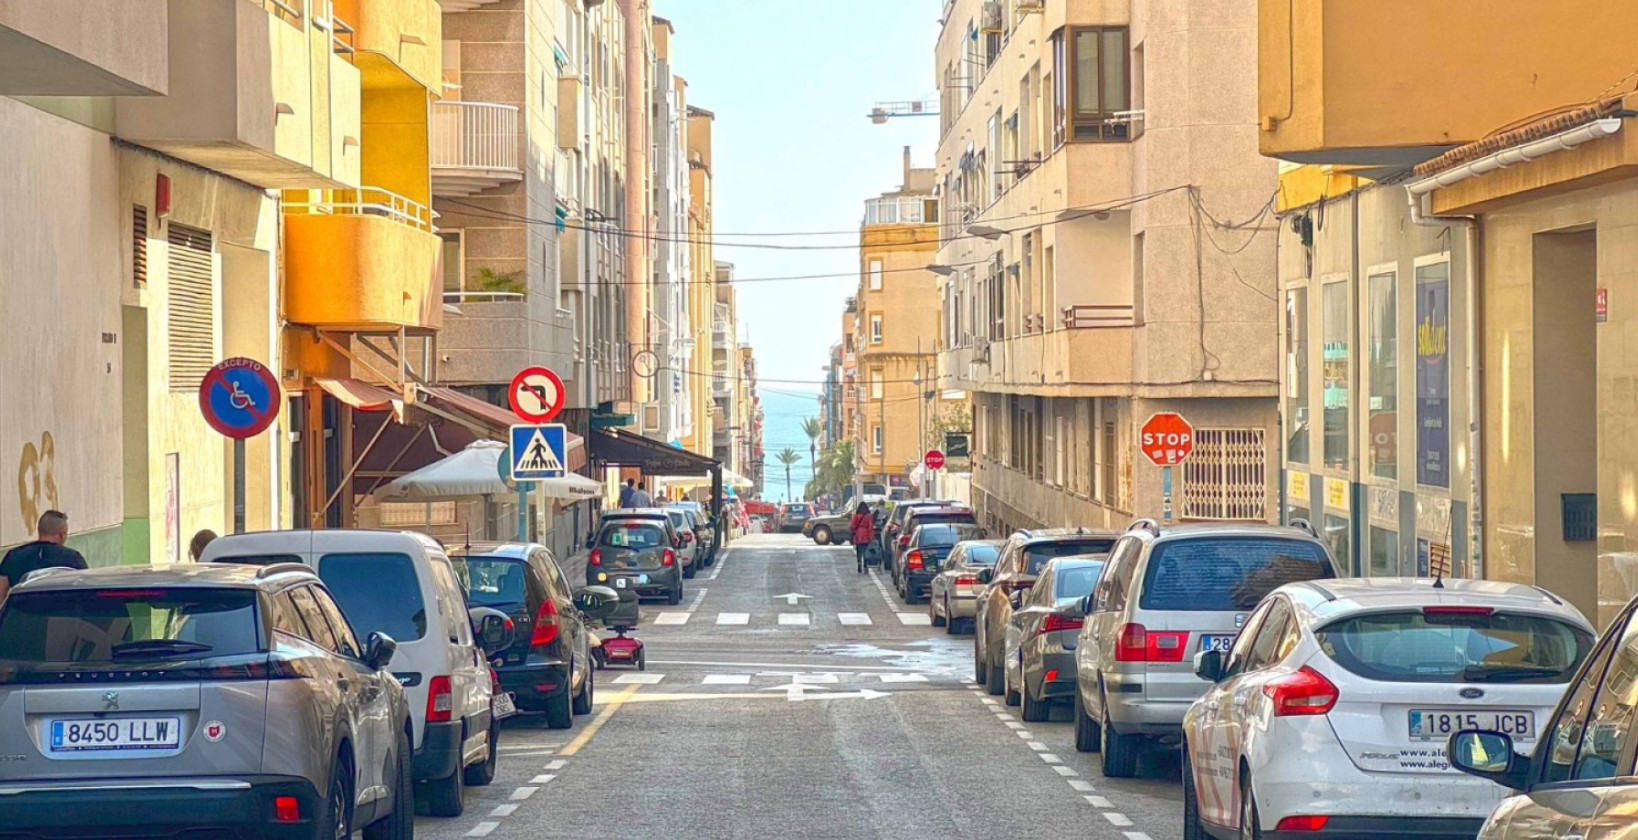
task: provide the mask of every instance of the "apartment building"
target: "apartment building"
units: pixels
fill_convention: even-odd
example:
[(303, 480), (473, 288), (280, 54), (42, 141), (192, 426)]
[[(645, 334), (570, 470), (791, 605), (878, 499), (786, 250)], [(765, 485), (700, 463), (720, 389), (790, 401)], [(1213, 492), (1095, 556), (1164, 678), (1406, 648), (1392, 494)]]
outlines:
[(860, 387), (858, 435), (854, 444), (861, 463), (856, 481), (909, 489), (911, 477), (931, 443), (930, 428), (940, 409), (935, 379), (941, 312), (931, 302), (939, 300), (938, 275), (927, 269), (939, 247), (939, 201), (933, 193), (938, 173), (933, 169), (913, 167), (909, 148), (904, 151), (902, 186), (866, 201), (860, 236), (860, 282), (854, 301), (854, 318), (858, 326), (856, 366)]
[[(1572, 16), (1528, 4), (1477, 18), (1466, 3), (1419, 2), (1414, 18), (1382, 14), (1381, 4), (1360, 1), (1310, 5), (1259, 4), (1259, 139), (1263, 153), (1296, 164), (1281, 174), (1280, 276), (1283, 299), (1283, 399), (1288, 515), (1322, 515), (1329, 531), (1348, 534), (1356, 571), (1476, 576), (1546, 586), (1604, 624), (1638, 591), (1632, 563), (1638, 541), (1625, 328), (1632, 319), (1619, 303), (1632, 297), (1631, 236), (1638, 206), (1630, 51), (1622, 47), (1638, 24), (1625, 2), (1580, 3)], [(1426, 79), (1458, 76), (1463, 85), (1427, 85)]]
[(692, 391), (696, 383), (684, 373), (690, 365), (693, 343), (689, 285), (693, 275), (690, 260), (692, 248), (688, 241), (691, 172), (688, 162), (686, 81), (676, 73), (674, 50), (675, 28), (670, 21), (655, 17), (653, 27), (654, 58), (652, 95), (654, 131), (653, 189), (656, 237), (651, 244), (654, 270), (650, 352), (654, 354), (653, 369), (645, 372), (652, 384), (652, 401), (644, 405), (641, 432), (657, 440), (680, 443), (691, 430), (693, 420)]
[[(1036, 525), (1123, 526), (1133, 518), (1270, 521), (1279, 515), (1276, 308), (1272, 206), (1277, 165), (1258, 155), (1256, 4), (1250, 0), (1214, 3), (951, 0), (937, 45), (942, 129), (937, 161), (941, 224), (934, 269), (944, 277), (940, 386), (972, 393), (974, 419), (972, 500), (988, 524), (1000, 530)], [(1176, 472), (1169, 509), (1163, 471), (1139, 454), (1137, 432), (1153, 413), (1180, 412), (1195, 428), (1193, 455)]]
[(743, 368), (739, 350), (736, 291), (733, 285), (734, 264), (717, 260), (714, 264), (714, 293), (709, 340), (710, 382), (714, 416), (712, 443), (712, 456), (730, 470), (741, 475), (744, 429), (740, 421), (742, 416), (742, 384)]
[(688, 263), (690, 270), (687, 287), (688, 333), (683, 342), (687, 349), (686, 361), (673, 371), (689, 383), (688, 398), (690, 423), (682, 438), (683, 448), (700, 455), (713, 455), (718, 428), (725, 425), (716, 414), (716, 390), (714, 380), (715, 313), (718, 269), (713, 253), (712, 128), (715, 114), (703, 108), (686, 105), (685, 146), (689, 180), (687, 227)]

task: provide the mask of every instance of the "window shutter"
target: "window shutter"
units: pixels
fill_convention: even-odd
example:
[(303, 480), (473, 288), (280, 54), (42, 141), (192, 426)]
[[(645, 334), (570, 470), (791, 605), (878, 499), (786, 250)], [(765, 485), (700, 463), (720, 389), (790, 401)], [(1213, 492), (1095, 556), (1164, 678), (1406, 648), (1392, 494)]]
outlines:
[(1265, 521), (1266, 503), (1264, 429), (1196, 429), (1193, 453), (1182, 467), (1182, 518), (1189, 519)]
[(168, 226), (167, 329), (170, 374), (169, 386), (172, 391), (195, 391), (214, 362), (214, 328), (213, 249), (211, 233), (172, 223)]
[(133, 250), (132, 279), (134, 288), (146, 288), (148, 279), (147, 268), (147, 241), (149, 230), (147, 212), (145, 207), (138, 205), (133, 207)]

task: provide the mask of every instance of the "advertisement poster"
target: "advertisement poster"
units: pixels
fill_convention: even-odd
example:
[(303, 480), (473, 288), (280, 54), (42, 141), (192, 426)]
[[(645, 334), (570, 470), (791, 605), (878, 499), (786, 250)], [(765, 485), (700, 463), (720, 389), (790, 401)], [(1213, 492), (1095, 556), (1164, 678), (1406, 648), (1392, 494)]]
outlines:
[(1449, 487), (1449, 400), (1450, 394), (1449, 349), (1449, 299), (1448, 264), (1441, 263), (1418, 268), (1416, 275), (1416, 409), (1417, 431), (1417, 479), (1419, 484), (1443, 487)]

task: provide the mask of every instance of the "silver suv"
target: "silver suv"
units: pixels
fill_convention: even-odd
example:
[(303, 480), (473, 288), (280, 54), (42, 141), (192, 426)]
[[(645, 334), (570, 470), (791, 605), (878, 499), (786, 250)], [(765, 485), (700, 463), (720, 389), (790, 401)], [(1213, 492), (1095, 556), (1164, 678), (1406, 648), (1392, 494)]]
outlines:
[(190, 565), (37, 571), (13, 590), (0, 608), (0, 800), (0, 827), (32, 836), (143, 836), (173, 834), (303, 838), (348, 836), (359, 825), (372, 840), (412, 838), (414, 822), (409, 740), (410, 714), (400, 685), (385, 669), (396, 643), (380, 633), (360, 642), (321, 581), (304, 566)]
[(1073, 699), (1077, 749), (1086, 753), (1101, 750), (1104, 775), (1125, 778), (1135, 774), (1139, 755), (1154, 742), (1178, 744), (1184, 713), (1210, 685), (1193, 673), (1193, 655), (1204, 650), (1228, 650), (1252, 609), (1270, 592), (1285, 583), (1337, 577), (1332, 554), (1307, 522), (1298, 521), (1290, 527), (1261, 524), (1193, 524), (1161, 526), (1152, 520), (1138, 520), (1116, 543), (1095, 587), (1080, 605), (1086, 615), (1076, 648), (1076, 691)]

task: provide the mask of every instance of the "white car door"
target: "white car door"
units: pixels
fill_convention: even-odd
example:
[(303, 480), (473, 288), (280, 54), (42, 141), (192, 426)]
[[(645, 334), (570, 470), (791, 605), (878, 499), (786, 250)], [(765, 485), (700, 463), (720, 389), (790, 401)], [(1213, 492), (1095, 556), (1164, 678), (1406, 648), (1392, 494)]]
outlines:
[[(464, 589), (459, 585), (452, 565), (445, 556), (435, 555), (430, 558), (439, 610), (444, 623), (452, 687), (453, 714), (466, 721), (490, 710), (492, 688), (488, 663), (476, 645), (471, 629)], [(488, 736), (488, 732), (467, 731), (468, 749)]]
[(1207, 689), (1198, 702), (1188, 742), (1189, 758), (1197, 784), (1197, 796), (1201, 819), (1219, 825), (1233, 825), (1237, 823), (1236, 799), (1234, 777), (1237, 770), (1237, 755), (1223, 748), (1229, 741), (1229, 728), (1233, 726), (1234, 694), (1239, 676), (1245, 673), (1254, 642), (1271, 605), (1266, 602), (1254, 611), (1228, 654), (1223, 678)]

